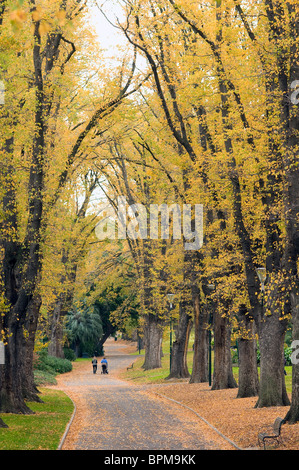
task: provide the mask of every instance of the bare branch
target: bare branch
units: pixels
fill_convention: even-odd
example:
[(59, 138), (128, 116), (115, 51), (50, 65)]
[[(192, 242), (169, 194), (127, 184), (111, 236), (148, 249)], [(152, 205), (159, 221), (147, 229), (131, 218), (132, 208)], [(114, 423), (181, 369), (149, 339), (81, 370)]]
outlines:
[(61, 40), (62, 40), (66, 43), (71, 45), (71, 50), (65, 60), (61, 67), (61, 71), (62, 75), (64, 73), (64, 69), (66, 65), (71, 59), (74, 54), (75, 54), (76, 50), (76, 48), (73, 42), (69, 40), (68, 40), (63, 36), (61, 36)]

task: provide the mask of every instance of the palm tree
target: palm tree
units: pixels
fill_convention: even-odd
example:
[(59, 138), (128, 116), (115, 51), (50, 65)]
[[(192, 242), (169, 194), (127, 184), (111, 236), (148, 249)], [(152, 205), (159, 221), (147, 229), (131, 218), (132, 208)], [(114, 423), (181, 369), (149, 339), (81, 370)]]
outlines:
[(67, 335), (70, 341), (74, 345), (77, 358), (80, 354), (80, 348), (82, 352), (82, 349), (86, 343), (92, 343), (95, 349), (103, 333), (103, 328), (100, 314), (98, 310), (95, 306), (89, 306), (83, 301), (78, 307), (75, 305), (68, 315), (67, 326)]

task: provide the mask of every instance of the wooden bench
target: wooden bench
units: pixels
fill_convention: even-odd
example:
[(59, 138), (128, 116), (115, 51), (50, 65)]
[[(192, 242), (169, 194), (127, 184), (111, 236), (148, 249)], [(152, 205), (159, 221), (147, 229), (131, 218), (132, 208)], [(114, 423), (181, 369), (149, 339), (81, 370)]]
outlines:
[(277, 445), (279, 444), (279, 440), (281, 435), (281, 431), (282, 425), (286, 423), (285, 419), (278, 417), (269, 431), (261, 433), (258, 434), (258, 441), (260, 446), (263, 445), (265, 451), (266, 447), (266, 441), (269, 440), (275, 441)]
[(132, 369), (133, 369), (134, 363), (132, 363), (131, 366), (127, 367), (127, 370)]

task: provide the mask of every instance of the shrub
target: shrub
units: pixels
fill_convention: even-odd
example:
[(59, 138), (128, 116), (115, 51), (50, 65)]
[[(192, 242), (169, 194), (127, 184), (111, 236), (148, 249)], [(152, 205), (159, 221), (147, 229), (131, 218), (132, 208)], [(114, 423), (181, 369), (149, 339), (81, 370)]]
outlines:
[(35, 365), (35, 369), (50, 373), (54, 375), (69, 372), (72, 370), (72, 364), (70, 360), (66, 359), (57, 358), (52, 356), (49, 356), (45, 350), (38, 353), (37, 356), (38, 356)]
[(238, 364), (239, 360), (238, 350), (237, 348), (233, 348), (231, 349), (232, 363), (234, 364)]
[(285, 365), (289, 366), (292, 365), (291, 358), (292, 352), (293, 354), (293, 349), (291, 347), (287, 347), (284, 349)]
[(67, 359), (62, 359), (51, 356), (47, 356), (46, 359), (46, 364), (53, 370), (57, 373), (60, 374), (64, 373), (69, 372), (72, 370), (72, 362)]
[(67, 359), (72, 362), (73, 362), (77, 359), (76, 356), (75, 351), (74, 353), (73, 349), (69, 348), (64, 348), (64, 351), (65, 359)]

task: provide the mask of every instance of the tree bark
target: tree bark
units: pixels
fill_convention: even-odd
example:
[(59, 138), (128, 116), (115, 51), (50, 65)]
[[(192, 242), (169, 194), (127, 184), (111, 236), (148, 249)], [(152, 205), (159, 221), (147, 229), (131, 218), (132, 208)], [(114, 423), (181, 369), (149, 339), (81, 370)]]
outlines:
[(151, 271), (153, 264), (151, 240), (144, 240), (142, 246), (142, 256), (143, 296), (144, 318), (144, 333), (145, 355), (144, 363), (142, 367), (146, 370), (159, 368), (162, 366), (161, 362), (163, 331), (164, 322), (156, 312), (153, 303), (153, 299), (152, 278)]
[(39, 396), (39, 392), (40, 393), (35, 384), (33, 362), (34, 357), (35, 337), (37, 329), (40, 309), (42, 304), (41, 296), (36, 295), (32, 300), (28, 308), (28, 314), (26, 318), (25, 328), (26, 332), (26, 336), (24, 339), (25, 342), (24, 346), (25, 356), (25, 360), (24, 365), (22, 369), (23, 374), (22, 383), (23, 395), (25, 399), (31, 402), (43, 402)]
[(231, 331), (230, 322), (227, 316), (222, 316), (217, 313), (214, 317), (214, 369), (212, 390), (217, 390), (231, 388), (236, 388), (237, 384), (233, 376), (231, 352)]
[(63, 310), (63, 301), (58, 299), (53, 309), (51, 320), (51, 326), (50, 339), (48, 349), (48, 354), (55, 357), (64, 359), (64, 353), (63, 348), (64, 344), (63, 340), (64, 338), (63, 323), (66, 313)]
[(276, 319), (268, 316), (260, 326), (259, 337), (259, 342), (261, 358), (260, 369), (260, 388), (258, 400), (255, 406), (257, 408), (276, 406), (286, 406), (291, 404), (286, 391), (284, 371), (284, 354), (283, 349), (285, 333), (285, 327), (278, 323)]
[[(294, 424), (299, 422), (299, 364), (298, 353), (296, 354), (294, 350), (295, 357), (293, 361), (292, 368), (292, 396), (291, 405), (285, 417), (289, 424)], [(294, 344), (299, 344), (299, 303), (298, 301), (299, 293), (297, 299), (293, 299), (296, 306), (295, 305), (293, 313), (293, 338)]]
[(247, 310), (240, 309), (240, 319), (239, 321), (242, 334), (238, 341), (239, 357), (239, 370), (238, 391), (237, 398), (242, 398), (258, 396), (259, 388), (259, 381), (257, 363), (257, 346), (255, 336), (256, 328), (253, 319), (248, 314)]
[(161, 349), (163, 333), (163, 328), (161, 323), (156, 315), (150, 314), (145, 317), (144, 334), (145, 354), (145, 358), (143, 366), (142, 366), (144, 370), (156, 369), (162, 367), (161, 360)]
[[(286, 174), (285, 199), (285, 215), (287, 231), (287, 240), (284, 261), (289, 274), (290, 284), (290, 305), (292, 313), (293, 323), (293, 341), (299, 341), (299, 282), (298, 269), (299, 247), (299, 169), (298, 165), (299, 151), (299, 139), (298, 135), (299, 123), (299, 105), (293, 99), (287, 101), (289, 107), (288, 112), (288, 117), (286, 129), (285, 148), (286, 162), (285, 160)], [(298, 5), (291, 2), (286, 2), (287, 4), (290, 23), (290, 35), (292, 39), (290, 49), (290, 72), (288, 94), (292, 96), (293, 90), (293, 85), (299, 76), (299, 59), (298, 50), (299, 28)], [(299, 421), (299, 365), (296, 360), (292, 366), (292, 400), (290, 409), (287, 414), (286, 419), (291, 425)]]
[(189, 339), (192, 325), (192, 318), (186, 310), (189, 307), (185, 305), (180, 305), (180, 312), (178, 328), (176, 330), (175, 335), (176, 339), (173, 343), (172, 350), (172, 357), (170, 375), (166, 378), (186, 378), (190, 377), (187, 362), (187, 356)]
[(33, 413), (26, 404), (24, 400), (22, 376), (22, 369), (24, 366), (24, 341), (22, 325), (18, 326), (15, 322), (10, 324), (10, 330), (11, 334), (7, 341), (5, 349), (5, 366), (2, 366), (2, 372), (0, 378), (0, 412), (3, 413), (28, 414), (33, 414)]
[(194, 300), (194, 335), (195, 333), (194, 348), (193, 365), (190, 383), (201, 383), (208, 382), (209, 377), (208, 364), (208, 342), (209, 334), (208, 330), (209, 322), (209, 312), (207, 307), (201, 304), (199, 295), (199, 291)]
[(285, 279), (281, 278), (280, 271), (281, 267), (278, 263), (279, 255), (276, 250), (269, 250), (267, 260), (268, 272), (270, 273), (265, 292), (266, 293), (262, 293), (263, 303), (262, 319), (258, 325), (258, 330), (260, 353), (260, 383), (259, 398), (255, 407), (286, 406), (290, 403), (286, 390), (284, 371), (284, 339), (288, 321), (285, 315), (288, 303), (282, 302), (284, 296), (285, 284)]

